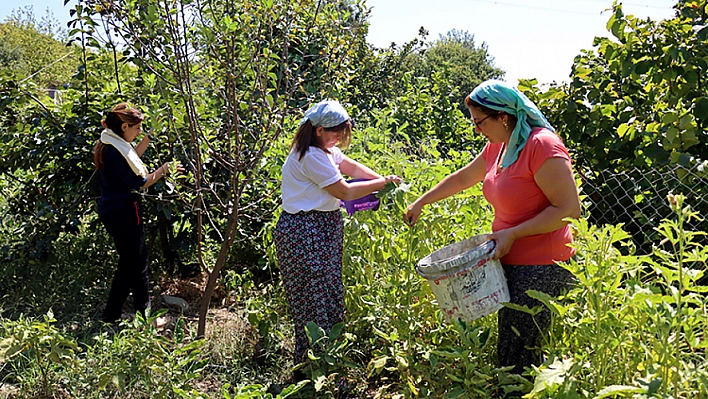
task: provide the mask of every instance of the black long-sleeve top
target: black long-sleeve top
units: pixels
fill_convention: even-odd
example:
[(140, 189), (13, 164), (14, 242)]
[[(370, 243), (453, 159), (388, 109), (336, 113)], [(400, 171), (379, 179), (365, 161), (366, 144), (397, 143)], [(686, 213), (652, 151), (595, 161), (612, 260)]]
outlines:
[(137, 191), (147, 182), (147, 179), (135, 174), (126, 160), (117, 149), (110, 145), (105, 145), (103, 149), (103, 166), (99, 169), (99, 174), (101, 189), (101, 197), (98, 203), (98, 214), (101, 215), (121, 210), (140, 201), (140, 196)]

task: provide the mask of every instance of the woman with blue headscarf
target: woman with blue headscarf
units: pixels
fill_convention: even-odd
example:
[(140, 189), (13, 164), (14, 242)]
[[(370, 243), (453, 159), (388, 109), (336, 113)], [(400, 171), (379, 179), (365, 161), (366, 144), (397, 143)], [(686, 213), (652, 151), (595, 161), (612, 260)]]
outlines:
[[(391, 175), (383, 177), (361, 164), (345, 156), (338, 146), (347, 147), (351, 140), (352, 122), (342, 105), (336, 101), (322, 101), (308, 109), (292, 141), (290, 152), (282, 168), (282, 203), (283, 211), (277, 223), (274, 236), (278, 261), (295, 329), (295, 364), (301, 362), (308, 347), (305, 325), (311, 321), (327, 331), (336, 324), (343, 321), (344, 303), (342, 276), (343, 223), (339, 201), (358, 199), (383, 188), (389, 181), (400, 182), (400, 177)], [(368, 180), (349, 183), (343, 179), (342, 174)]]
[[(465, 100), (476, 130), (487, 138), (488, 142), (480, 154), (469, 164), (445, 178), (408, 207), (404, 220), (410, 224), (416, 223), (424, 205), (436, 202), (482, 182), (484, 196), (494, 209), (495, 215), (489, 239), (496, 242), (495, 258), (501, 260), (507, 279), (512, 303), (533, 307), (541, 304), (526, 295), (526, 291), (532, 289), (556, 295), (573, 283), (572, 275), (556, 263), (569, 260), (574, 254), (574, 249), (567, 245), (573, 241), (570, 228), (564, 218), (580, 218), (580, 203), (568, 152), (562, 141), (534, 103), (514, 87), (504, 82), (491, 80), (478, 85)], [(541, 362), (540, 346), (541, 341), (550, 324), (550, 315), (547, 309), (533, 317), (526, 313), (504, 308), (498, 314), (498, 360), (500, 366), (514, 366), (513, 372), (520, 374), (526, 368)]]

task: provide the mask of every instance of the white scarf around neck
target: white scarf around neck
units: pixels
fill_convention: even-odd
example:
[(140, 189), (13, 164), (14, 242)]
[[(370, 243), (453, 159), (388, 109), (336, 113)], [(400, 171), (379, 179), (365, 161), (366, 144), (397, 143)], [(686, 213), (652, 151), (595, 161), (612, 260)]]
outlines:
[(117, 149), (126, 160), (133, 171), (137, 175), (146, 178), (148, 174), (148, 171), (135, 150), (132, 145), (109, 129), (106, 129), (102, 132), (100, 140), (104, 143), (112, 146)]

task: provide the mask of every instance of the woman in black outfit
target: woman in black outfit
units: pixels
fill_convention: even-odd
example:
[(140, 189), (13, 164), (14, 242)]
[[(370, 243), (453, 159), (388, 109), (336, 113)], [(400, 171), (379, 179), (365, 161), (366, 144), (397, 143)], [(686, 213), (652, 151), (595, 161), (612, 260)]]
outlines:
[(145, 117), (138, 109), (123, 102), (115, 106), (102, 122), (104, 130), (94, 149), (94, 164), (99, 173), (101, 189), (101, 197), (98, 203), (98, 214), (107, 231), (114, 240), (119, 257), (118, 266), (114, 275), (108, 299), (102, 318), (104, 322), (111, 323), (120, 320), (123, 306), (128, 296), (132, 291), (135, 310), (143, 314), (150, 305), (150, 300), (148, 291), (149, 273), (140, 191), (152, 185), (169, 172), (169, 163), (164, 164), (149, 174), (140, 158), (150, 143), (149, 135), (145, 134), (136, 147), (131, 144), (142, 131), (142, 123)]

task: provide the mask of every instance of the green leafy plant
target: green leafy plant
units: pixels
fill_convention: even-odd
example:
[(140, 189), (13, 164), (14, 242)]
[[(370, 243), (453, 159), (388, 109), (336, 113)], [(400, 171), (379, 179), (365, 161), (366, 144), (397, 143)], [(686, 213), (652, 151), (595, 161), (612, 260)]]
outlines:
[(351, 343), (356, 341), (356, 337), (352, 334), (343, 332), (345, 325), (341, 323), (336, 324), (327, 333), (313, 322), (308, 322), (306, 326), (306, 333), (311, 347), (307, 353), (307, 360), (299, 367), (309, 379), (318, 395), (326, 395), (330, 397), (335, 397), (350, 389), (346, 383), (347, 369), (356, 369), (360, 366), (350, 360)]
[(617, 246), (630, 245), (628, 235), (618, 226), (593, 227), (581, 219), (574, 224), (578, 255), (565, 266), (578, 280), (578, 285), (562, 302), (544, 298), (543, 303), (550, 308), (557, 320), (552, 339), (548, 344), (549, 356), (547, 362), (536, 370), (536, 380), (530, 397), (606, 397), (612, 396), (693, 398), (705, 393), (706, 361), (700, 354), (706, 348), (705, 324), (706, 288), (697, 283), (704, 273), (708, 253), (699, 238), (705, 233), (686, 231), (684, 223), (698, 214), (685, 204), (683, 196), (669, 196), (669, 203), (675, 213), (674, 219), (663, 220), (658, 230), (664, 241), (657, 244), (653, 255), (638, 256), (631, 254), (623, 255)]
[(21, 317), (17, 321), (3, 320), (1, 333), (3, 338), (0, 342), (0, 366), (14, 357), (21, 356), (28, 360), (29, 364), (38, 369), (41, 380), (41, 392), (46, 395), (53, 391), (54, 385), (52, 378), (52, 372), (56, 366), (74, 366), (78, 360), (76, 356), (80, 350), (76, 342), (63, 334), (52, 325), (56, 320), (51, 310), (44, 317), (43, 321), (37, 321)]
[(298, 395), (308, 383), (310, 381), (303, 381), (296, 384), (290, 385), (285, 388), (278, 394), (273, 394), (268, 392), (268, 388), (257, 384), (241, 386), (236, 389), (232, 396), (229, 392), (231, 387), (230, 384), (226, 384), (222, 389), (223, 399), (284, 399), (289, 397)]
[(88, 359), (86, 366), (92, 368), (96, 380), (94, 386), (101, 390), (125, 395), (131, 391), (148, 389), (157, 397), (169, 397), (176, 392), (189, 392), (193, 380), (199, 376), (206, 362), (201, 350), (204, 344), (203, 340), (185, 341), (184, 322), (177, 322), (173, 335), (173, 341), (161, 336), (154, 325), (157, 319), (165, 314), (165, 310), (160, 310), (144, 317), (139, 314), (130, 322), (124, 322), (122, 329), (112, 336), (106, 333), (94, 337), (95, 341), (87, 355)]

